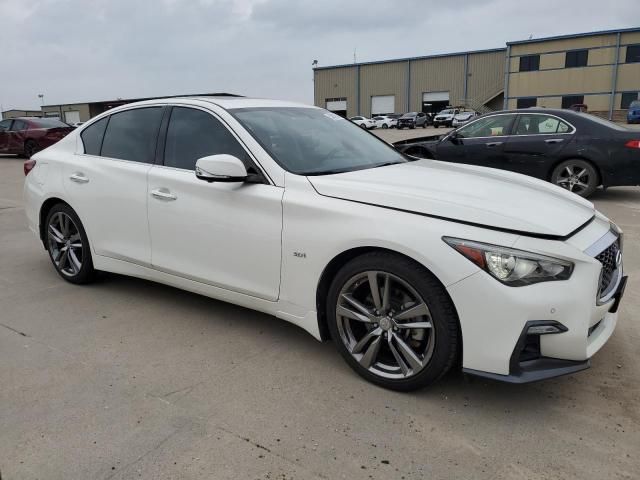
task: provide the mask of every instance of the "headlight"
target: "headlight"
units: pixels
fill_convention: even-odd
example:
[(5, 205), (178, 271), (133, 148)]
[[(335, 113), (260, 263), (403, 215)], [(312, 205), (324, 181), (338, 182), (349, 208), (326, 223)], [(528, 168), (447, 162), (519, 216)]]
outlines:
[(444, 241), (471, 261), (501, 282), (510, 286), (524, 286), (539, 282), (563, 280), (570, 278), (574, 264), (568, 261), (524, 251), (488, 244), (448, 237), (443, 237)]

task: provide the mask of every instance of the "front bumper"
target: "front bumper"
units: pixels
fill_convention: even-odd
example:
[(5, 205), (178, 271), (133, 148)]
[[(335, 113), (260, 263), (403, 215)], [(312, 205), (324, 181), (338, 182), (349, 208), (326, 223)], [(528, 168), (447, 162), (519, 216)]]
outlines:
[[(610, 339), (616, 326), (619, 306), (626, 282), (626, 276), (619, 284), (614, 295), (603, 305), (598, 304), (601, 263), (581, 249), (574, 256), (575, 267), (572, 277), (566, 281), (545, 282), (523, 287), (511, 287), (501, 284), (483, 270), (447, 287), (459, 315), (463, 339), (463, 371), (470, 374), (512, 383), (526, 383), (576, 372), (590, 367), (589, 359)], [(556, 322), (562, 325), (564, 331), (552, 334), (526, 335), (532, 322)], [(553, 254), (552, 248), (558, 248), (556, 255), (572, 250), (569, 242), (549, 242), (538, 240), (536, 244), (552, 247), (546, 253)], [(535, 250), (532, 239), (526, 239), (530, 250)], [(603, 235), (594, 224), (592, 234)]]

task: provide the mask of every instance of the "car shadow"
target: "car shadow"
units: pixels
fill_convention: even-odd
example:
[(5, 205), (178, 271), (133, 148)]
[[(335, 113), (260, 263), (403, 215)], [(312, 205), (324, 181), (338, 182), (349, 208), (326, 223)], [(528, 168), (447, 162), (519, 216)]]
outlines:
[(640, 188), (636, 187), (614, 187), (606, 189), (599, 188), (587, 199), (590, 201), (597, 201), (601, 200), (606, 201), (640, 201)]

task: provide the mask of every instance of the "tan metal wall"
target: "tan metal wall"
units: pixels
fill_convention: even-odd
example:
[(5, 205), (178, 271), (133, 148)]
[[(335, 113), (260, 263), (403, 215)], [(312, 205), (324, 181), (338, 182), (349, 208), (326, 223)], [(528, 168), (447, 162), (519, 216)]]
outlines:
[(41, 111), (37, 110), (9, 110), (1, 113), (1, 119), (9, 119), (13, 118), (22, 117), (41, 116), (42, 115)]
[(406, 109), (406, 100), (407, 62), (394, 62), (392, 63), (385, 63), (360, 66), (360, 114), (369, 117), (371, 114), (371, 97), (379, 95), (395, 95), (395, 112), (404, 112)]
[(422, 111), (422, 103), (423, 93), (448, 91), (449, 95), (450, 103), (456, 105), (460, 104), (464, 97), (464, 55), (450, 56), (411, 61), (411, 88), (410, 90), (411, 102), (409, 110), (416, 111)]
[(504, 89), (504, 69), (506, 54), (506, 50), (501, 51), (476, 53), (469, 54), (468, 71), (468, 89), (467, 98), (475, 102), (483, 103), (488, 101), (490, 97), (494, 97), (496, 94)]
[(357, 81), (357, 67), (344, 67), (332, 69), (318, 70), (314, 70), (314, 102), (316, 106), (326, 108), (326, 99), (335, 98), (347, 98), (347, 114), (349, 117), (357, 115), (357, 93), (356, 89)]
[(62, 105), (50, 105), (42, 107), (43, 116), (45, 116), (47, 112), (57, 113), (62, 121), (65, 121), (64, 112), (69, 111), (78, 111), (80, 116), (80, 121), (84, 122), (88, 121), (91, 117), (90, 113), (89, 104), (64, 104)]

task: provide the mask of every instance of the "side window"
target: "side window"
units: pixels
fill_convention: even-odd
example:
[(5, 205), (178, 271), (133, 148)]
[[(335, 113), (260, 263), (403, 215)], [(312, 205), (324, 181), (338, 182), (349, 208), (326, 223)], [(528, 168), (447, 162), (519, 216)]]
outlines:
[(19, 120), (14, 120), (13, 124), (10, 129), (10, 131), (19, 131), (24, 130), (27, 128), (27, 124), (23, 121)]
[(473, 138), (508, 135), (508, 128), (513, 119), (514, 115), (495, 115), (478, 120), (457, 130), (457, 136), (463, 138)]
[(149, 107), (129, 110), (111, 115), (103, 138), (101, 156), (144, 163), (153, 163), (157, 135), (162, 116), (163, 109), (159, 107)]
[(218, 120), (210, 114), (196, 109), (180, 107), (173, 107), (167, 131), (165, 147), (164, 164), (167, 166), (190, 170), (195, 170), (196, 161), (201, 157), (219, 154), (227, 154), (235, 156), (246, 164), (248, 159), (245, 151), (228, 129)]
[(635, 63), (640, 62), (640, 44), (635, 44), (637, 45), (628, 45), (626, 51), (626, 55), (625, 59), (626, 63)]
[(11, 119), (8, 119), (0, 121), (0, 131), (7, 131), (9, 128), (11, 124), (12, 120)]
[(514, 135), (532, 135), (541, 134), (566, 133), (571, 129), (569, 125), (558, 118), (542, 114), (532, 114), (528, 115), (520, 115), (518, 123), (514, 133)]
[(520, 72), (529, 71), (535, 71), (539, 70), (540, 55), (527, 55), (520, 57), (519, 70)]
[(109, 117), (104, 117), (104, 118), (94, 123), (82, 131), (81, 136), (84, 146), (84, 154), (99, 156), (100, 154), (100, 150)]

